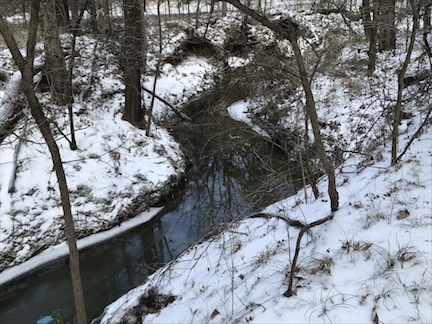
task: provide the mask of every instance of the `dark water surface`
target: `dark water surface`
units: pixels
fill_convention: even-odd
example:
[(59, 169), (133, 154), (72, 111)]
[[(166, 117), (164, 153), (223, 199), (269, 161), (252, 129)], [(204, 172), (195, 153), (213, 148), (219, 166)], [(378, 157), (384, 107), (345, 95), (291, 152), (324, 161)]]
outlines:
[[(91, 247), (81, 253), (81, 269), (88, 316), (89, 320), (100, 315), (105, 306), (132, 288), (142, 283), (149, 274), (184, 251), (189, 245), (203, 237), (215, 225), (243, 217), (269, 204), (287, 196), (294, 190), (291, 177), (295, 170), (288, 164), (286, 154), (265, 140), (256, 136), (240, 123), (233, 121), (225, 115), (203, 107), (206, 113), (201, 113), (195, 108), (193, 125), (179, 124), (172, 128), (173, 135), (183, 146), (188, 153), (191, 165), (187, 175), (187, 183), (153, 220), (115, 238), (96, 246)], [(68, 321), (72, 321), (74, 312), (69, 270), (66, 259), (61, 259), (9, 285), (0, 288), (0, 323), (34, 323), (43, 316), (60, 314)]]

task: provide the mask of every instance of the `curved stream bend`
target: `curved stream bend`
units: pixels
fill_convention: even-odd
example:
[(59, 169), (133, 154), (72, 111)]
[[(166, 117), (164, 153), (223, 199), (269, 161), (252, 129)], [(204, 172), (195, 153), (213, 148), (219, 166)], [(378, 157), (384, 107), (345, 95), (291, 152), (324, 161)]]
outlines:
[[(190, 158), (190, 168), (187, 175), (188, 181), (185, 185), (154, 219), (109, 241), (87, 249), (81, 253), (82, 274), (88, 317), (93, 318), (99, 316), (105, 306), (132, 288), (140, 284), (156, 269), (177, 256), (191, 244), (198, 240), (215, 225), (242, 217), (256, 211), (277, 200), (284, 198), (294, 190), (289, 178), (291, 166), (287, 163), (286, 155), (280, 150), (250, 131), (245, 131), (244, 125), (227, 117), (225, 109), (217, 109), (239, 99), (232, 95), (228, 101), (213, 100), (221, 97), (216, 91), (204, 100), (197, 100), (187, 107), (185, 112), (193, 118), (193, 122), (188, 124), (182, 123), (172, 127), (172, 132), (176, 140), (180, 142)], [(3, 288), (0, 297), (0, 322), (19, 322), (34, 323), (43, 316), (61, 314), (66, 321), (72, 320), (74, 312), (69, 274), (66, 259), (61, 259)], [(285, 180), (281, 174), (287, 175)], [(237, 96), (243, 95), (237, 91)]]

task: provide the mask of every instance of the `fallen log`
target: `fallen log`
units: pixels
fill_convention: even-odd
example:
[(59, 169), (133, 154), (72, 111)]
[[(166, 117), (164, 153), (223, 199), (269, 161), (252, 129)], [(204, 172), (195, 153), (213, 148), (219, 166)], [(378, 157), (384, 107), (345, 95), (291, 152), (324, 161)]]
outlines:
[[(20, 71), (15, 71), (8, 79), (4, 89), (0, 93), (0, 144), (6, 136), (11, 132), (22, 115), (22, 105), (23, 97), (20, 89), (22, 76)], [(39, 73), (44, 67), (44, 62), (41, 55), (34, 60), (34, 68), (35, 74)], [(7, 71), (2, 71), (5, 76), (7, 76)]]

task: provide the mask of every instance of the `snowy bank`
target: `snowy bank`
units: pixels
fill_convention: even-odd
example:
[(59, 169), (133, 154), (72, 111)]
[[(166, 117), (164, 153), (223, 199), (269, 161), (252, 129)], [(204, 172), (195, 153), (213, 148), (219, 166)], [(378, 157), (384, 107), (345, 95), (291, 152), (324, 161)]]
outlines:
[[(226, 230), (206, 241), (194, 245), (179, 257), (148, 278), (145, 284), (132, 290), (107, 307), (96, 323), (117, 323), (128, 320), (149, 323), (284, 323), (288, 322), (297, 323), (370, 323), (376, 314), (383, 323), (432, 323), (431, 275), (432, 175), (431, 170), (432, 150), (431, 127), (413, 145), (401, 163), (395, 167), (389, 167), (390, 155), (386, 150), (382, 161), (359, 171), (357, 158), (348, 159), (344, 167), (338, 170), (338, 179), (341, 207), (334, 215), (334, 219), (313, 229), (303, 238), (295, 279), (295, 296), (286, 299), (283, 295), (287, 288), (287, 280), (299, 230), (283, 218), (297, 220), (305, 224), (330, 215), (325, 178), (319, 184), (322, 197), (305, 204), (303, 192), (268, 207), (263, 215), (229, 225)], [(312, 193), (309, 187), (307, 193), (311, 200)]]
[[(108, 230), (147, 210), (169, 195), (173, 188), (180, 182), (185, 170), (185, 160), (179, 146), (165, 129), (153, 124), (150, 137), (145, 136), (145, 131), (137, 129), (121, 119), (121, 110), (124, 103), (121, 76), (111, 53), (94, 39), (84, 36), (77, 41), (80, 55), (77, 59), (74, 83), (85, 87), (91, 74), (94, 80), (90, 93), (82, 102), (76, 98), (73, 109), (78, 151), (70, 150), (66, 136), (53, 127), (61, 153), (68, 183), (77, 236), (81, 238)], [(0, 269), (4, 270), (21, 263), (45, 250), (44, 256), (31, 263), (31, 269), (56, 256), (57, 252), (48, 257), (44, 257), (58, 244), (64, 242), (64, 227), (59, 194), (50, 156), (42, 137), (27, 112), (12, 134), (5, 138), (0, 147), (0, 206), (2, 216), (0, 230)], [(158, 80), (156, 91), (159, 96), (177, 105), (212, 84), (208, 77), (213, 71), (213, 67), (204, 60), (196, 58), (186, 61), (176, 67), (165, 65)], [(67, 134), (68, 117), (66, 112), (50, 104), (48, 93), (42, 93), (39, 98), (44, 104), (49, 115), (56, 115), (56, 122)], [(159, 118), (169, 114), (165, 103), (155, 100), (154, 115)], [(22, 274), (13, 267), (9, 272), (0, 274), (0, 284), (10, 279), (12, 273)], [(14, 174), (14, 154), (18, 154), (14, 190), (9, 190), (9, 183)], [(0, 56), (10, 63), (11, 57), (7, 51), (1, 51)], [(147, 78), (142, 86), (152, 88), (153, 78)], [(152, 97), (147, 94), (144, 99), (148, 105)], [(93, 59), (97, 62), (94, 69)]]

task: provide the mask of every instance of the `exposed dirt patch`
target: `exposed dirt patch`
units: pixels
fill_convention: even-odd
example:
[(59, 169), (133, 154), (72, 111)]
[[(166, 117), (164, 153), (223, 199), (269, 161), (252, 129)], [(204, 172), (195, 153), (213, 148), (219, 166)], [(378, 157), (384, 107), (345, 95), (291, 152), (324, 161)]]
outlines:
[(151, 286), (139, 299), (138, 305), (134, 307), (129, 311), (127, 315), (120, 323), (142, 323), (144, 317), (148, 314), (154, 314), (158, 312), (176, 299), (176, 297), (172, 295), (168, 295), (160, 294), (157, 288)]

